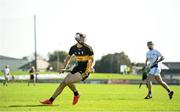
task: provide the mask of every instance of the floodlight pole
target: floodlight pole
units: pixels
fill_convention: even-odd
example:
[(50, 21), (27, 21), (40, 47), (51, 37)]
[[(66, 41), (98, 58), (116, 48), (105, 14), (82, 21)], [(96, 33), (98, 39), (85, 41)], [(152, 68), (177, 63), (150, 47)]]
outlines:
[(34, 15), (34, 46), (35, 50), (34, 48), (35, 52), (34, 50), (35, 63), (35, 68), (37, 71), (37, 54), (36, 41), (36, 15)]

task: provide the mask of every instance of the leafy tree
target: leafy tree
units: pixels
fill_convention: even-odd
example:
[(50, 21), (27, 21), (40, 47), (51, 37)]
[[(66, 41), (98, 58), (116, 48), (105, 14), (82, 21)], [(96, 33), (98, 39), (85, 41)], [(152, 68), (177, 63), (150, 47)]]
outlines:
[(68, 53), (64, 51), (54, 51), (53, 53), (49, 53), (48, 55), (49, 59), (48, 62), (50, 63), (50, 67), (53, 67), (54, 72), (55, 71), (59, 71), (60, 68), (63, 68), (63, 64), (66, 57), (67, 57)]
[(101, 59), (96, 61), (95, 66), (95, 68), (96, 72), (109, 73), (119, 73), (120, 71), (120, 66), (123, 65), (127, 65), (130, 69), (132, 68), (130, 59), (129, 58), (124, 52), (119, 53), (109, 54), (108, 54), (104, 56), (103, 55)]

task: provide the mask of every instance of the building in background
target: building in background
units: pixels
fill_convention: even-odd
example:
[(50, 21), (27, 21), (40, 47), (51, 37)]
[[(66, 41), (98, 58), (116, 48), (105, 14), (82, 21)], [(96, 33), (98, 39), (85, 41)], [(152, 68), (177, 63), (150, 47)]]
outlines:
[[(37, 58), (37, 69), (41, 72), (42, 71), (46, 71), (49, 66), (48, 60), (47, 62), (46, 60), (39, 56)], [(23, 65), (20, 67), (18, 68), (24, 71), (30, 70), (29, 69), (33, 66), (35, 66), (35, 60), (34, 60), (30, 62), (24, 65)]]
[(180, 62), (163, 62), (163, 64), (167, 66), (169, 69), (163, 70), (162, 71), (162, 75), (169, 75), (171, 78), (172, 80), (174, 76), (175, 77), (177, 78), (177, 76), (179, 80), (180, 78)]
[(169, 69), (176, 70), (180, 70), (180, 62), (163, 62), (163, 64), (165, 64)]
[(19, 67), (24, 66), (22, 65), (28, 64), (28, 60), (26, 59), (20, 59), (6, 56), (0, 55), (0, 70), (1, 70), (7, 65), (9, 65), (9, 69), (10, 67), (11, 71), (15, 71), (19, 70)]
[[(35, 66), (35, 60), (29, 62), (28, 59), (20, 59), (11, 57), (5, 56), (0, 55), (0, 70), (1, 70), (7, 65), (9, 65), (9, 67), (11, 70), (12, 71), (22, 70), (25, 71), (29, 70), (32, 66)], [(41, 57), (37, 57), (37, 67), (39, 71), (46, 71), (49, 65), (49, 64), (46, 60)]]

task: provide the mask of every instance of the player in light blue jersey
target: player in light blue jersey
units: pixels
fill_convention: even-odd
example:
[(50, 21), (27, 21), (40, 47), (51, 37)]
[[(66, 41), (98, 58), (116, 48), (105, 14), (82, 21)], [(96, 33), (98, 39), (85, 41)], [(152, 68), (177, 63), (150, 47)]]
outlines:
[(174, 92), (170, 90), (170, 89), (166, 83), (162, 80), (160, 73), (161, 73), (161, 69), (160, 65), (161, 63), (164, 59), (163, 55), (158, 51), (159, 50), (154, 49), (154, 45), (152, 41), (148, 41), (150, 42), (147, 42), (147, 45), (149, 50), (146, 54), (146, 58), (145, 65), (146, 68), (149, 68), (149, 74), (146, 80), (147, 82), (148, 89), (148, 93), (146, 97), (144, 98), (147, 99), (151, 99), (152, 97), (152, 92), (151, 87), (152, 89), (152, 82), (150, 82), (154, 79), (166, 89), (168, 93), (169, 97), (169, 99), (172, 99)]

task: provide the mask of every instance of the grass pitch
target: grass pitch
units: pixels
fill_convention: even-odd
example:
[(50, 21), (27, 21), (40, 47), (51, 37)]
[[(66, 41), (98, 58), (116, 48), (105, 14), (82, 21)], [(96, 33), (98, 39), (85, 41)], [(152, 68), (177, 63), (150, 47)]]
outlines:
[[(128, 79), (137, 80), (141, 80), (141, 75), (134, 75), (130, 74), (126, 75), (111, 73), (91, 73), (91, 74), (88, 79), (92, 79), (90, 80), (95, 79)], [(29, 75), (28, 71), (12, 71), (11, 74), (15, 76), (20, 75)], [(58, 74), (58, 72), (42, 72), (39, 74), (51, 74), (49, 75), (54, 74)], [(3, 74), (4, 73), (0, 72), (0, 76), (3, 76)]]
[(167, 112), (180, 111), (180, 86), (171, 86), (175, 93), (173, 100), (169, 100), (168, 96), (165, 90), (161, 86), (153, 85), (153, 99), (149, 100), (145, 100), (143, 99), (146, 94), (147, 90), (144, 85), (140, 90), (137, 85), (115, 85), (93, 84), (77, 84), (77, 87), (81, 95), (79, 102), (76, 106), (71, 105), (73, 95), (71, 91), (66, 87), (62, 95), (57, 98), (52, 106), (46, 106), (39, 104), (39, 100), (50, 97), (58, 85), (59, 84), (38, 84), (34, 87), (35, 86), (27, 86), (27, 83), (11, 83), (8, 87), (2, 86), (1, 82), (0, 89), (0, 112), (10, 112), (8, 111), (15, 112), (97, 112), (95, 111), (104, 112), (108, 112), (131, 111), (138, 111), (136, 112), (143, 111), (145, 112), (150, 111), (165, 111)]

